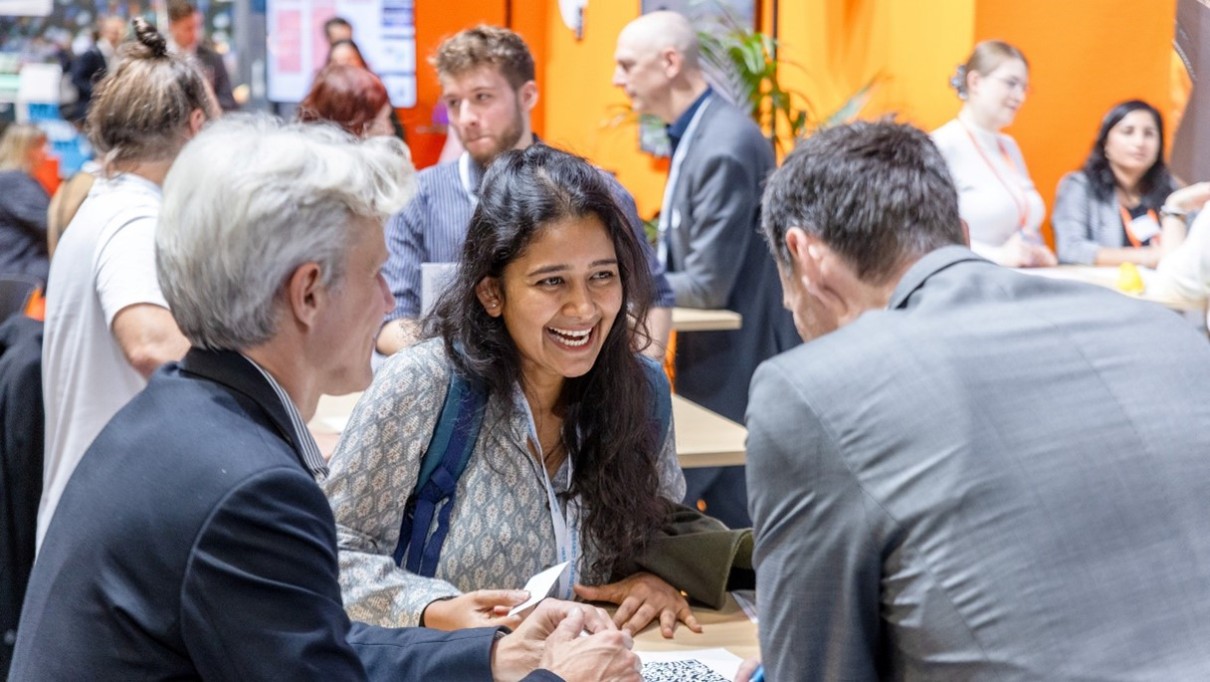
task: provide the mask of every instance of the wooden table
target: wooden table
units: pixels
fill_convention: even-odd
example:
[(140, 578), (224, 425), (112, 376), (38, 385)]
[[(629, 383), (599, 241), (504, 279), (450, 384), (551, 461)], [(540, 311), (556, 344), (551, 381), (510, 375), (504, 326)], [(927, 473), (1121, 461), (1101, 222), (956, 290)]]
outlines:
[(662, 638), (657, 624), (647, 627), (635, 637), (635, 651), (682, 651), (707, 648), (723, 648), (742, 658), (756, 657), (759, 652), (757, 627), (728, 593), (727, 602), (721, 610), (694, 607), (694, 613), (703, 628), (703, 633), (695, 633), (679, 623), (672, 640)]
[[(745, 442), (747, 433), (744, 427), (677, 395), (672, 395), (673, 416), (677, 439), (677, 452), (681, 465), (686, 468), (740, 465), (745, 463)], [(355, 393), (344, 396), (322, 396), (314, 417), (308, 426), (325, 456), (330, 456), (361, 393)]]
[[(1065, 265), (1049, 268), (1017, 268), (1018, 272), (1055, 279), (1075, 281), (1091, 284), (1114, 290), (1124, 295), (1159, 304), (1177, 312), (1193, 311), (1204, 312), (1203, 306), (1186, 301), (1171, 299), (1149, 294), (1145, 291), (1141, 294), (1132, 294), (1120, 291), (1117, 287), (1119, 268), (1115, 266), (1088, 266)], [(1140, 268), (1146, 283), (1146, 268)]]
[(671, 397), (676, 434), (678, 458), (683, 468), (730, 466), (743, 466), (746, 461), (746, 442), (747, 432), (745, 427), (676, 394)]
[(742, 328), (742, 315), (728, 310), (714, 310), (674, 307), (672, 311), (672, 329), (679, 332), (702, 331), (734, 330)]

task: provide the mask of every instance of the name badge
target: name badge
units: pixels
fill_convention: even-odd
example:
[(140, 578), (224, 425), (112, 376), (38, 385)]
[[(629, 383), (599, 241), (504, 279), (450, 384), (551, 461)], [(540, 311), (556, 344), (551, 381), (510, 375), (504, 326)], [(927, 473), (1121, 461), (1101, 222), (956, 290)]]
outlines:
[(1130, 226), (1130, 230), (1140, 243), (1145, 243), (1161, 233), (1161, 227), (1157, 221), (1148, 213), (1133, 219)]

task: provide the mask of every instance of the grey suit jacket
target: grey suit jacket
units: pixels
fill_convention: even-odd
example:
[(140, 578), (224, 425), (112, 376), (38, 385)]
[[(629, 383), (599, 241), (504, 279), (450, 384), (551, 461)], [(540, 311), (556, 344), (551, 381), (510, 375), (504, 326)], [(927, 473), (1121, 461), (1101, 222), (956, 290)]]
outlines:
[(748, 418), (748, 483), (755, 528), (762, 652), (771, 680), (1140, 680), (1210, 679), (1210, 428), (1210, 345), (1179, 318), (1162, 308), (1083, 284), (1044, 279), (996, 267), (958, 246), (931, 252), (909, 270), (894, 292), (888, 310), (867, 313), (850, 325), (763, 364), (754, 379)]
[(680, 142), (688, 145), (671, 199), (671, 226), (666, 236), (668, 252), (667, 275), (678, 306), (709, 309), (724, 308), (744, 316), (740, 331), (694, 332), (677, 335), (676, 392), (733, 420), (742, 420), (747, 401), (748, 385), (758, 363), (798, 343), (791, 316), (783, 308), (775, 263), (759, 231), (761, 194), (765, 180), (776, 164), (770, 143), (747, 116), (716, 95), (712, 95), (693, 134)]
[(1097, 251), (1103, 248), (1120, 248), (1126, 246), (1126, 239), (1118, 204), (1112, 197), (1107, 201), (1100, 200), (1093, 195), (1087, 175), (1082, 171), (1067, 173), (1058, 184), (1052, 221), (1055, 233), (1057, 256), (1061, 263), (1078, 264), (1093, 264)]
[(1057, 257), (1061, 263), (1076, 264), (1093, 264), (1097, 252), (1103, 248), (1122, 248), (1128, 246), (1119, 205), (1114, 197), (1103, 201), (1093, 194), (1088, 177), (1082, 170), (1065, 174), (1058, 185), (1052, 219), (1056, 241)]

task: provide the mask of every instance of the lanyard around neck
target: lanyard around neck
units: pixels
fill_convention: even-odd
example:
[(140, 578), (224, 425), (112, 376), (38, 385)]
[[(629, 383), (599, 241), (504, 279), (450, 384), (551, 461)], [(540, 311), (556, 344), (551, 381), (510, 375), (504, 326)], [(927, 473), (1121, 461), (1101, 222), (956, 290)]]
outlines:
[[(1132, 246), (1136, 248), (1143, 246), (1144, 239), (1139, 238), (1133, 228), (1134, 219), (1125, 205), (1119, 203), (1119, 207), (1126, 235)], [(1154, 209), (1149, 209), (1146, 214), (1153, 220), (1156, 225), (1159, 225), (1159, 218)], [(1160, 237), (1159, 233), (1147, 238), (1150, 239), (1152, 243), (1158, 245)]]
[[(536, 423), (527, 401), (522, 395), (519, 399), (525, 407), (529, 432), (528, 437), (537, 456), (537, 465), (540, 470), (548, 502), (555, 537), (557, 558), (556, 563), (568, 562), (569, 568), (560, 578), (557, 597), (561, 599), (574, 599), (574, 586), (580, 568), (579, 525), (579, 506), (576, 499), (568, 499), (565, 512), (559, 502), (552, 480), (545, 466), (543, 449), (537, 434)], [(569, 451), (566, 461), (569, 481), (574, 474), (571, 456)]]
[[(1029, 210), (1027, 194), (1023, 188), (1018, 187), (1014, 189), (1013, 185), (1003, 177), (993, 162), (987, 155), (974, 133), (960, 118), (959, 121), (975, 149), (983, 161), (1007, 192), (1017, 210), (1018, 218), (1018, 229), (1024, 231), (1028, 222)], [(1015, 168), (1015, 162), (999, 138), (997, 137), (996, 141), (999, 152), (1009, 170)]]
[(660, 263), (666, 267), (668, 263), (667, 233), (672, 227), (672, 200), (679, 178), (681, 166), (692, 142), (694, 133), (701, 119), (703, 114), (713, 101), (712, 95), (702, 102), (693, 116), (673, 155), (668, 178), (665, 188), (659, 220), (659, 235), (657, 257)]

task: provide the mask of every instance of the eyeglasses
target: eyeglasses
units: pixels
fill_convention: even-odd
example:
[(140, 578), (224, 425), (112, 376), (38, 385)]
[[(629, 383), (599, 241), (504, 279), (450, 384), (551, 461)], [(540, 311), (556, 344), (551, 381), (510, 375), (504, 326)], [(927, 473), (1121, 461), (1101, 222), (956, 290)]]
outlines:
[(1020, 90), (1022, 94), (1030, 94), (1033, 92), (1030, 84), (1026, 81), (1013, 77), (994, 77), (994, 79), (999, 81), (1005, 85), (1010, 91)]

